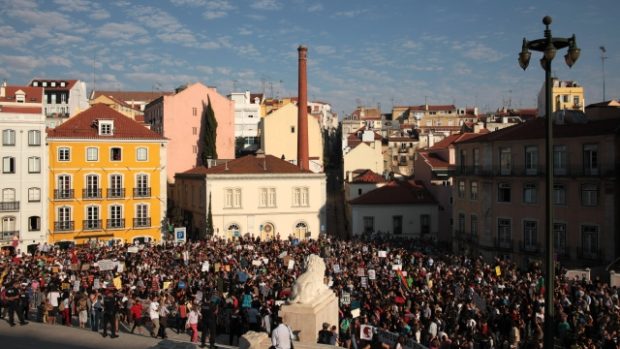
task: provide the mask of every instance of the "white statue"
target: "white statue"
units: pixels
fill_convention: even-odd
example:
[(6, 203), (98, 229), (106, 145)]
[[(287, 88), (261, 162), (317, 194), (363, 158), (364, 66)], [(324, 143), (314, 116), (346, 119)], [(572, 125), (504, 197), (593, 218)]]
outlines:
[(326, 266), (322, 258), (317, 255), (313, 254), (308, 257), (306, 271), (298, 277), (293, 287), (291, 296), (289, 300), (290, 303), (310, 304), (321, 295), (325, 292), (330, 290), (324, 282), (324, 278)]

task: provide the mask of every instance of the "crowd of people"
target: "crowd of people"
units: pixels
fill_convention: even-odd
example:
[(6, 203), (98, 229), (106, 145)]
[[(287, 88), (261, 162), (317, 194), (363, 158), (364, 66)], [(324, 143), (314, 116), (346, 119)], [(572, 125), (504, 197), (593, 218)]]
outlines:
[[(17, 255), (3, 254), (0, 258), (1, 305), (0, 314), (15, 326), (15, 315), (22, 325), (34, 320), (50, 324), (74, 325), (117, 338), (120, 324), (127, 325), (128, 331), (166, 338), (168, 331), (187, 332), (193, 342), (213, 345), (217, 334), (228, 334), (228, 344), (236, 345), (240, 336), (249, 330), (271, 332), (278, 327), (277, 314), (280, 305), (288, 299), (296, 277), (303, 273), (305, 260), (311, 253), (322, 256), (326, 266), (325, 281), (339, 298), (339, 324), (326, 324), (330, 343), (351, 349), (382, 347), (380, 333), (392, 333), (399, 339), (390, 345), (398, 349), (418, 343), (429, 348), (542, 348), (544, 313), (544, 284), (540, 268), (534, 265), (524, 270), (506, 260), (486, 261), (479, 257), (445, 253), (426, 243), (414, 240), (384, 241), (348, 241), (325, 238), (304, 241), (294, 240), (261, 241), (249, 237), (232, 241), (214, 240), (191, 242), (181, 245), (86, 245), (62, 249), (44, 244), (34, 253)], [(620, 348), (620, 313), (619, 290), (597, 280), (568, 280), (558, 265), (555, 293), (557, 343), (568, 348)], [(360, 329), (372, 327), (376, 335), (369, 339)]]

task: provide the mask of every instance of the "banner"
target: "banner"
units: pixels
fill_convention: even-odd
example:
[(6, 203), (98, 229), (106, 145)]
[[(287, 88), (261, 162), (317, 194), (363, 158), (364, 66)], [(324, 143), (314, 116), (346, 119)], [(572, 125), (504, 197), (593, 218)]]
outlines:
[(130, 246), (129, 248), (128, 246), (127, 252), (130, 253), (138, 253), (139, 250), (137, 246)]
[(346, 292), (343, 292), (340, 300), (343, 305), (349, 305), (351, 302), (350, 294)]
[(371, 341), (373, 337), (373, 326), (367, 325), (361, 325), (360, 328), (360, 339), (363, 340)]
[(387, 251), (378, 251), (378, 257), (381, 258), (386, 258), (387, 256)]
[[(395, 347), (399, 334), (397, 333), (390, 332), (386, 330), (378, 328), (376, 334), (375, 334), (378, 338), (380, 342), (387, 345), (391, 348)], [(428, 349), (427, 347), (418, 343), (412, 338), (406, 337), (405, 342), (403, 345), (403, 349)]]

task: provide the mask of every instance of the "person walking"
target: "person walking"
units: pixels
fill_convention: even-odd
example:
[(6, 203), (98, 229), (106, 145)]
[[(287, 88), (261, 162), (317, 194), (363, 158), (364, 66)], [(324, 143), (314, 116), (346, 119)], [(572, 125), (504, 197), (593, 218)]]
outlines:
[(139, 334), (142, 334), (142, 329), (140, 328), (144, 325), (143, 316), (143, 307), (141, 302), (134, 297), (134, 301), (132, 306), (130, 309), (131, 317), (133, 320), (133, 326), (131, 330), (132, 335), (137, 327), (139, 331)]
[(193, 306), (191, 310), (188, 315), (187, 324), (186, 322), (186, 327), (191, 329), (192, 331), (192, 335), (191, 342), (195, 344), (198, 340), (198, 322), (199, 314), (196, 310), (196, 306)]
[(161, 302), (159, 310), (159, 330), (157, 334), (157, 335), (161, 336), (162, 340), (167, 338), (166, 329), (168, 325), (168, 317), (170, 313), (169, 309), (168, 308), (168, 300), (166, 296), (164, 296), (166, 295), (162, 296)]
[(214, 296), (210, 297), (206, 296), (206, 292), (201, 305), (202, 328), (201, 343), (200, 347), (203, 348), (205, 347), (207, 332), (208, 331), (209, 340), (211, 349), (215, 349), (216, 328), (217, 324), (217, 318), (219, 313), (219, 309), (218, 305)]
[(272, 332), (271, 337), (273, 347), (277, 349), (293, 349), (293, 342), (294, 336), (291, 330), (283, 321), (281, 317), (277, 316), (275, 320), (276, 326)]
[(108, 325), (110, 325), (111, 331), (111, 338), (117, 338), (115, 323), (117, 308), (117, 304), (113, 294), (111, 290), (107, 290), (105, 296), (103, 300), (103, 337), (107, 336)]
[(159, 309), (160, 305), (158, 301), (159, 298), (157, 296), (153, 296), (151, 300), (151, 302), (149, 306), (149, 316), (152, 322), (151, 337), (157, 337), (157, 336), (159, 329)]
[(12, 285), (7, 287), (5, 293), (5, 300), (7, 304), (8, 308), (8, 320), (11, 327), (15, 327), (14, 317), (16, 311), (21, 325), (28, 324), (24, 321), (23, 314), (20, 308), (20, 297), (21, 295), (19, 287), (19, 281), (15, 280)]
[(102, 322), (103, 314), (103, 299), (101, 295), (96, 295), (96, 297), (91, 310), (92, 313), (91, 330), (95, 332), (98, 332)]

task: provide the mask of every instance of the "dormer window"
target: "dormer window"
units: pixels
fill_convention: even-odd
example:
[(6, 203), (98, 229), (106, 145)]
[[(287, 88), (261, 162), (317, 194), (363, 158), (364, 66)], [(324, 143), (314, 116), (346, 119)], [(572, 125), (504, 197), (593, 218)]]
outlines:
[(109, 120), (107, 121), (99, 121), (98, 125), (99, 127), (99, 135), (104, 136), (109, 136), (113, 135), (113, 121)]
[(45, 82), (42, 82), (42, 86), (45, 87), (47, 87), (47, 82), (43, 81)]
[(34, 81), (33, 84), (34, 87), (37, 87), (39, 83), (36, 81)]
[(15, 98), (16, 102), (20, 103), (24, 103), (25, 101), (25, 93), (21, 90), (20, 90), (15, 93)]
[(66, 84), (63, 80), (61, 83), (60, 81), (60, 86), (63, 87), (65, 87)]
[(56, 87), (56, 82), (51, 82), (51, 87)]

